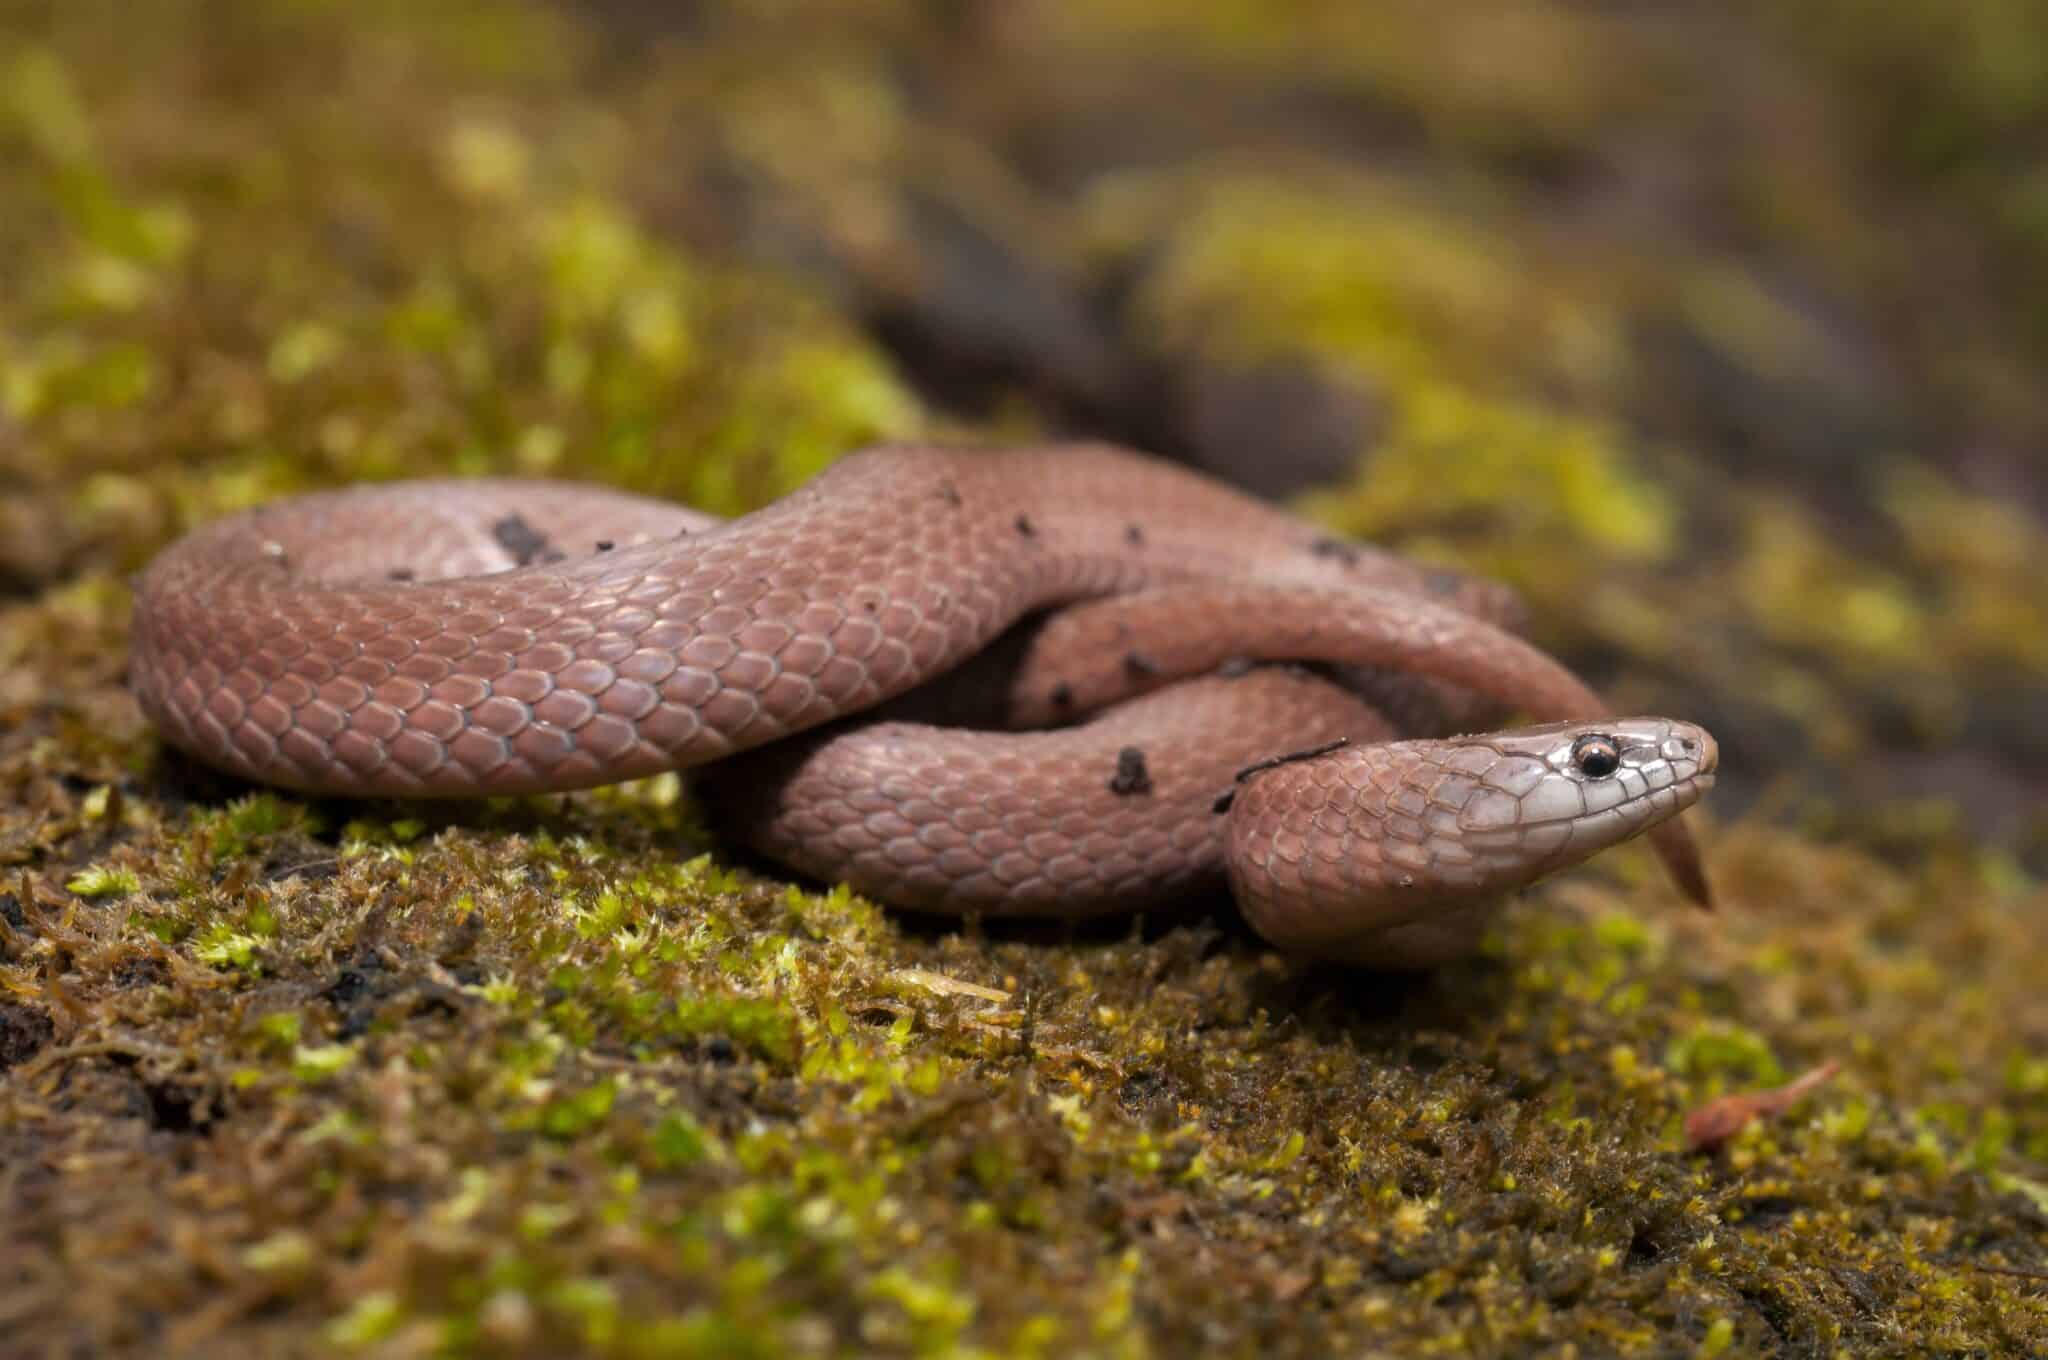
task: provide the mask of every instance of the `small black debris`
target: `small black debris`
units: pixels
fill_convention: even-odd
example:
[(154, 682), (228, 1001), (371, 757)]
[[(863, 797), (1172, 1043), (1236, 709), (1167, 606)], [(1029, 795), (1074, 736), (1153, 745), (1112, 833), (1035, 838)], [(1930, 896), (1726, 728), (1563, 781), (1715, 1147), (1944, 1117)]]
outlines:
[(381, 966), (372, 960), (364, 967), (349, 966), (340, 970), (333, 982), (317, 994), (338, 1008), (348, 1008), (372, 990), (371, 971), (382, 971)]
[(1311, 546), (1312, 554), (1319, 557), (1335, 558), (1347, 566), (1355, 565), (1360, 555), (1359, 549), (1354, 545), (1333, 537), (1322, 537), (1314, 541)]
[(515, 513), (498, 521), (492, 527), (492, 534), (499, 544), (513, 557), (516, 564), (522, 567), (538, 562), (561, 561), (563, 555), (551, 545), (548, 539), (520, 516)]
[(1136, 746), (1128, 746), (1121, 749), (1118, 754), (1116, 771), (1107, 785), (1111, 792), (1120, 796), (1138, 795), (1151, 792), (1152, 784), (1143, 751)]

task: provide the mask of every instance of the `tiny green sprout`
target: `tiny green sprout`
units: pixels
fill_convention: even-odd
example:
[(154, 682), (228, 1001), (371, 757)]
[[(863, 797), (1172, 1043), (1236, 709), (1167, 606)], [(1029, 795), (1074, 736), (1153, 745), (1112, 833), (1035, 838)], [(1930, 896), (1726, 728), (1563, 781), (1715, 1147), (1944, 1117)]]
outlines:
[(262, 792), (236, 800), (214, 821), (210, 845), (216, 857), (224, 858), (244, 853), (259, 840), (282, 831), (297, 821), (311, 823), (301, 810), (273, 793)]
[(133, 870), (124, 867), (92, 866), (79, 872), (66, 882), (67, 890), (79, 896), (94, 899), (138, 892), (142, 886), (139, 877)]
[(525, 1207), (519, 1215), (518, 1230), (521, 1236), (532, 1242), (544, 1241), (574, 1221), (578, 1212), (568, 1205), (535, 1203)]
[(497, 1198), (497, 1185), (490, 1171), (480, 1166), (463, 1167), (458, 1176), (455, 1192), (434, 1209), (437, 1220), (450, 1224), (459, 1224), (471, 1221)]
[(571, 909), (570, 915), (578, 935), (586, 939), (597, 939), (614, 935), (623, 928), (628, 915), (626, 903), (615, 891), (607, 890), (599, 894), (595, 903), (588, 908), (578, 907)]
[(204, 932), (193, 950), (195, 956), (201, 961), (217, 967), (231, 967), (245, 971), (254, 971), (257, 967), (256, 952), (263, 942), (256, 936), (239, 931), (222, 923)]
[(673, 1171), (716, 1158), (722, 1153), (712, 1137), (693, 1117), (679, 1111), (665, 1116), (652, 1135), (651, 1148), (656, 1166), (662, 1170)]
[(252, 1271), (270, 1275), (295, 1275), (303, 1273), (314, 1263), (316, 1256), (315, 1244), (307, 1234), (296, 1229), (283, 1229), (245, 1248), (241, 1254), (242, 1263)]
[(138, 911), (130, 912), (127, 923), (131, 927), (140, 929), (164, 944), (175, 944), (189, 936), (192, 924), (181, 916), (159, 911)]
[(323, 1082), (339, 1074), (355, 1062), (357, 1055), (353, 1047), (346, 1044), (300, 1046), (293, 1053), (293, 1072), (298, 1079), (310, 1084)]
[(282, 1049), (289, 1049), (298, 1046), (302, 1031), (302, 1017), (295, 1012), (281, 1011), (266, 1015), (257, 1021), (254, 1027), (256, 1034), (270, 1046)]
[(1291, 1165), (1298, 1159), (1305, 1148), (1306, 1140), (1303, 1131), (1296, 1130), (1289, 1133), (1273, 1151), (1254, 1163), (1261, 1170), (1281, 1170)]
[(489, 1004), (502, 1008), (509, 1008), (519, 1000), (522, 994), (516, 978), (510, 974), (492, 972), (480, 986), (465, 988), (478, 994)]
[(380, 1290), (362, 1296), (342, 1314), (329, 1323), (326, 1329), (326, 1338), (332, 1345), (351, 1350), (366, 1349), (393, 1336), (403, 1322), (402, 1306), (395, 1291)]
[(540, 1112), (538, 1128), (546, 1137), (563, 1140), (575, 1138), (604, 1121), (610, 1114), (617, 1095), (617, 1085), (608, 1078), (580, 1090), (547, 1103)]

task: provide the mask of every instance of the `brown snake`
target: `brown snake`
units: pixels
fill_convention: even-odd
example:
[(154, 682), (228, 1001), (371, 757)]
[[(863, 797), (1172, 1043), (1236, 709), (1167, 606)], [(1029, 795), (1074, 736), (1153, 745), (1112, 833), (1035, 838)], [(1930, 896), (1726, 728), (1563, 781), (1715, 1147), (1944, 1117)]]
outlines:
[[(1571, 672), (1496, 623), (1513, 609), (1497, 588), (1343, 541), (1199, 476), (1100, 445), (996, 451), (887, 447), (850, 456), (789, 497), (733, 522), (587, 485), (497, 480), (405, 483), (299, 497), (206, 525), (161, 553), (137, 583), (130, 680), (144, 710), (175, 746), (240, 776), (297, 790), (352, 795), (451, 796), (565, 790), (710, 763), (701, 791), (713, 811), (771, 857), (906, 907), (1068, 917), (1163, 903), (1225, 872), (1250, 921), (1279, 947), (1309, 955), (1407, 966), (1467, 950), (1491, 908), (1512, 889), (1648, 830), (1683, 891), (1707, 899), (1694, 845), (1673, 817), (1712, 786), (1717, 749), (1703, 729), (1665, 718), (1615, 719)], [(995, 733), (911, 720), (993, 703), (993, 718), (1024, 724), (1083, 721), (1048, 731)], [(1439, 732), (1504, 706), (1553, 725), (1456, 739)], [(1268, 660), (1348, 666), (1357, 692)], [(821, 725), (895, 700), (881, 721)]]

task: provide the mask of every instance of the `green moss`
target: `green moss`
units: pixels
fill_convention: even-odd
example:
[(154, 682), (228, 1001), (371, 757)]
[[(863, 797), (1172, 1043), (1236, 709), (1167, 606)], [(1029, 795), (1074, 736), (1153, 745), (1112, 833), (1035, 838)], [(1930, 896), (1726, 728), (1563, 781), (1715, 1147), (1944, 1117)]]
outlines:
[(677, 1000), (672, 1015), (665, 1019), (662, 1027), (668, 1035), (689, 1040), (720, 1038), (780, 1065), (791, 1065), (799, 1055), (798, 1018), (786, 1008), (766, 999), (741, 998), (688, 997)]
[(1371, 472), (1352, 493), (1328, 501), (1329, 516), (1357, 534), (1378, 540), (1417, 515), (1446, 522), (1476, 511), (1497, 513), (1526, 544), (1557, 536), (1598, 559), (1661, 560), (1672, 551), (1676, 517), (1669, 500), (1629, 466), (1629, 457), (1618, 437), (1595, 422), (1504, 400), (1479, 400), (1455, 387), (1419, 383), (1406, 397), (1385, 442), (1374, 454)]
[[(1289, 181), (1218, 177), (1191, 188), (1177, 183), (1126, 182), (1101, 195), (1095, 209), (1105, 250), (1128, 238), (1151, 240), (1170, 219), (1172, 252), (1151, 270), (1135, 309), (1149, 335), (1237, 363), (1305, 356), (1340, 380), (1348, 377), (1382, 399), (1386, 419), (1356, 486), (1315, 498), (1311, 510), (1355, 535), (1404, 541), (1426, 554), (1447, 554), (1428, 530), (1481, 514), (1526, 554), (1587, 564), (1573, 591), (1611, 563), (1664, 560), (1674, 548), (1676, 509), (1640, 469), (1619, 432), (1587, 414), (1525, 397), (1515, 386), (1540, 381), (1592, 393), (1612, 387), (1622, 370), (1623, 324), (1608, 299), (1546, 282), (1555, 266), (1476, 224), (1468, 206), (1428, 202), (1369, 181), (1342, 180), (1305, 189)], [(1511, 560), (1480, 563), (1520, 578)]]
[(1665, 1065), (1682, 1076), (1719, 1076), (1734, 1079), (1740, 1086), (1777, 1085), (1787, 1076), (1762, 1037), (1732, 1025), (1710, 1025), (1673, 1040), (1665, 1052)]
[(265, 792), (250, 795), (231, 803), (217, 815), (202, 816), (201, 823), (211, 822), (213, 826), (208, 849), (216, 859), (234, 859), (259, 849), (272, 838), (287, 832), (308, 837), (319, 830), (319, 821), (301, 805), (272, 793)]

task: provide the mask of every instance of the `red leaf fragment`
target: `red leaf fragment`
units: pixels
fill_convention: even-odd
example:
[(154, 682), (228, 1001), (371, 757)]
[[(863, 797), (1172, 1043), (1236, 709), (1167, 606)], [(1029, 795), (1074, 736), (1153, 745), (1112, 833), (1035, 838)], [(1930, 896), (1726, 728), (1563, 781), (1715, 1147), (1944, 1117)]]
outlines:
[(1830, 1060), (1775, 1088), (1726, 1095), (1710, 1101), (1689, 1113), (1684, 1120), (1685, 1141), (1688, 1152), (1709, 1151), (1718, 1148), (1756, 1119), (1776, 1116), (1836, 1075), (1840, 1069), (1839, 1061)]

